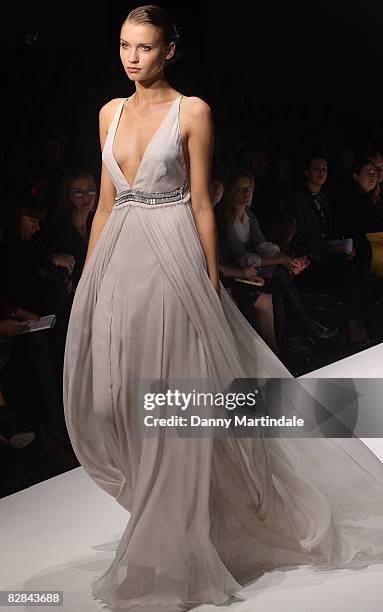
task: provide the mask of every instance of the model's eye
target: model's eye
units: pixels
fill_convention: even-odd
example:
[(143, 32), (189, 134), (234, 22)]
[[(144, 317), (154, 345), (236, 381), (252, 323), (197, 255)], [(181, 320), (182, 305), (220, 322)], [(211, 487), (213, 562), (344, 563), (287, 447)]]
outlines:
[(127, 48), (128, 46), (128, 44), (124, 42), (121, 42), (120, 45), (122, 48)]
[(151, 47), (147, 46), (142, 46), (141, 48), (146, 51), (150, 51), (151, 49)]

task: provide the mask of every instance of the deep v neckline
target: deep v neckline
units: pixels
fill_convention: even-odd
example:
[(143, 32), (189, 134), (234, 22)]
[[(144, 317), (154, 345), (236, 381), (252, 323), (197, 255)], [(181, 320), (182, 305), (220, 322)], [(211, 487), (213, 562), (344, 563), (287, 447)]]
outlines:
[(120, 121), (124, 105), (130, 98), (129, 96), (121, 101), (112, 136), (110, 150), (112, 159), (118, 172), (125, 183), (128, 189), (134, 189), (146, 156), (148, 150), (159, 133), (165, 122), (169, 116), (177, 100), (178, 100), (182, 97), (182, 93), (174, 99), (165, 115), (147, 143), (133, 181), (131, 185), (126, 178), (114, 155), (113, 150), (116, 134)]

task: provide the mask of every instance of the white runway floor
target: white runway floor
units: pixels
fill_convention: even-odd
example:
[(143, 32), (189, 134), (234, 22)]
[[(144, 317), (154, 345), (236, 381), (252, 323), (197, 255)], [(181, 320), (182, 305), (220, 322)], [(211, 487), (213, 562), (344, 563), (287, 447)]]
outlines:
[[(102, 573), (112, 561), (116, 547), (130, 515), (111, 497), (102, 491), (80, 467), (0, 500), (0, 590), (62, 590), (64, 594), (64, 606), (33, 606), (33, 611), (55, 610), (69, 612), (95, 612), (106, 609), (104, 604), (93, 599), (88, 588), (93, 577)], [(363, 570), (342, 570), (331, 572), (313, 571), (305, 567), (287, 571), (276, 570), (265, 574), (242, 591), (249, 599), (226, 606), (204, 605), (194, 609), (200, 612), (321, 612), (383, 612), (383, 564), (371, 566)], [(306, 375), (310, 378), (355, 378), (383, 377), (383, 344)], [(383, 438), (363, 440), (383, 462)], [(0, 606), (0, 612), (14, 610), (16, 607)]]
[[(64, 594), (64, 605), (59, 607), (33, 606), (33, 610), (63, 610), (67, 612), (95, 612), (106, 608), (103, 604), (93, 599), (89, 590), (91, 579), (102, 572), (110, 563), (129, 516), (127, 512), (97, 486), (80, 467), (0, 500), (1, 566), (0, 590), (62, 590)], [(249, 597), (246, 601), (218, 607), (205, 605), (195, 609), (201, 612), (235, 612), (382, 612), (383, 580), (383, 565), (374, 565), (362, 570), (342, 570), (334, 572), (313, 572), (304, 567), (295, 570), (283, 571), (277, 570), (265, 574), (244, 591)], [(365, 440), (378, 456), (383, 457), (383, 440)], [(14, 610), (16, 607), (0, 606), (0, 610)]]

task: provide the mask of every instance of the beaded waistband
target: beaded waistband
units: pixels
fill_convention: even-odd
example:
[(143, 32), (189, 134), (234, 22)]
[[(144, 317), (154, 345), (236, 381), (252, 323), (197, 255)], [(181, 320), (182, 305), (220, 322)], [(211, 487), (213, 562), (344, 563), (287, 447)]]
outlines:
[(116, 195), (114, 208), (120, 207), (126, 204), (133, 204), (134, 206), (149, 207), (151, 208), (171, 205), (188, 202), (190, 195), (188, 180), (186, 178), (183, 184), (180, 188), (165, 192), (149, 193), (140, 191), (136, 189), (131, 189), (120, 192)]

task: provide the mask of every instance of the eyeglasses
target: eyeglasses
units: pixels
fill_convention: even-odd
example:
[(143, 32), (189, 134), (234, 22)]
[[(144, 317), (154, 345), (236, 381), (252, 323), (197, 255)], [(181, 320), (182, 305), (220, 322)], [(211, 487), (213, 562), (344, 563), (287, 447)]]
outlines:
[(92, 189), (86, 190), (76, 189), (76, 190), (69, 192), (69, 194), (79, 198), (83, 197), (85, 195), (89, 195), (87, 196), (93, 197), (97, 194), (96, 190)]

